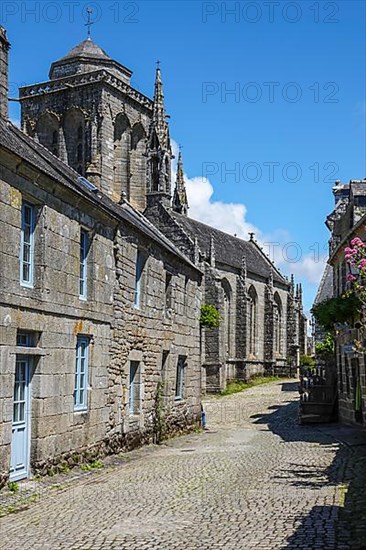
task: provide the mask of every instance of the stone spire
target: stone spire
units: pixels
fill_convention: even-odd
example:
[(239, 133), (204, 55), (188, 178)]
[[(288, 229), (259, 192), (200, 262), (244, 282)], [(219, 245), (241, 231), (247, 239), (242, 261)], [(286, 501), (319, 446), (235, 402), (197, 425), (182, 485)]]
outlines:
[(169, 139), (169, 132), (168, 125), (166, 120), (167, 114), (166, 116), (164, 97), (160, 66), (160, 62), (157, 62), (157, 66), (156, 70), (154, 91), (153, 108), (152, 125), (157, 134), (159, 141), (160, 147), (165, 147), (170, 146)]
[(188, 203), (186, 190), (185, 185), (183, 165), (182, 158), (181, 150), (179, 150), (177, 170), (176, 181), (173, 198), (173, 210), (186, 216), (188, 212)]
[(149, 206), (153, 206), (156, 202), (160, 202), (168, 208), (170, 208), (171, 196), (171, 159), (173, 158), (170, 141), (169, 130), (165, 108), (163, 88), (159, 61), (156, 70), (152, 117), (150, 125), (147, 150), (148, 180), (147, 200)]
[(6, 32), (5, 28), (0, 25), (0, 117), (8, 120), (8, 53), (10, 48), (10, 44), (7, 38)]

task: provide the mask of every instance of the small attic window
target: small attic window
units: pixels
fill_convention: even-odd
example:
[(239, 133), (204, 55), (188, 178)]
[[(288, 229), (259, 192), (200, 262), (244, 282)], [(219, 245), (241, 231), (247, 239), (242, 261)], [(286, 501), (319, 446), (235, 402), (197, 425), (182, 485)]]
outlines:
[(78, 177), (77, 181), (87, 189), (92, 192), (96, 192), (98, 189), (95, 185), (88, 180), (82, 176)]

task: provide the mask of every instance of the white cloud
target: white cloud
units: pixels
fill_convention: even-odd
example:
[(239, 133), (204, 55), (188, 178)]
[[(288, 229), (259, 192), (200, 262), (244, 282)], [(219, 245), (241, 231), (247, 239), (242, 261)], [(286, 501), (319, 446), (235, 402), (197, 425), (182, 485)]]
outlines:
[[(188, 177), (185, 173), (185, 177), (189, 206), (189, 216), (228, 233), (248, 240), (248, 232), (254, 232), (256, 239), (265, 252), (281, 271), (286, 275), (293, 273), (298, 280), (305, 281), (311, 285), (319, 285), (326, 261), (325, 257), (318, 258), (311, 254), (304, 255), (299, 244), (295, 243), (286, 229), (278, 229), (270, 235), (266, 235), (257, 227), (247, 220), (247, 209), (244, 203), (225, 202), (213, 200), (214, 188), (210, 181), (203, 177)], [(172, 141), (173, 152), (175, 156), (173, 167), (172, 185), (174, 186), (178, 151), (178, 146), (176, 142)]]
[(296, 277), (300, 279), (306, 279), (310, 284), (318, 285), (320, 281), (323, 274), (327, 258), (328, 257), (324, 256), (317, 258), (312, 254), (306, 255), (298, 262), (287, 264)]
[[(254, 232), (258, 239), (261, 235), (260, 230), (255, 226), (246, 220), (247, 209), (245, 205), (241, 203), (228, 203), (213, 200), (214, 188), (208, 179), (202, 176), (190, 178), (185, 174), (186, 185), (189, 205), (189, 216), (202, 222), (233, 235), (236, 234), (239, 238), (248, 239), (248, 232)], [(175, 157), (173, 164), (173, 186), (175, 179), (176, 165), (178, 154), (178, 146), (176, 142), (172, 141), (173, 150)]]

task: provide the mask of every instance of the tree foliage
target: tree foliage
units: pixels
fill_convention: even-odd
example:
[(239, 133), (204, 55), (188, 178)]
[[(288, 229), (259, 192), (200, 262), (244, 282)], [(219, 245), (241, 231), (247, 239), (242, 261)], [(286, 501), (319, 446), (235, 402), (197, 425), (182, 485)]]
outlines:
[(304, 354), (300, 356), (300, 365), (303, 366), (315, 366), (315, 361), (313, 357)]
[(315, 344), (315, 351), (317, 356), (321, 358), (324, 358), (328, 357), (333, 354), (334, 350), (334, 341), (333, 336), (329, 333), (327, 333), (323, 341), (324, 342), (319, 342)]
[(202, 304), (201, 309), (200, 320), (201, 326), (209, 328), (218, 328), (220, 323), (220, 315), (218, 311), (215, 306), (207, 304)]
[(331, 298), (320, 303), (314, 306), (311, 311), (317, 322), (327, 331), (333, 331), (335, 323), (343, 323), (348, 322), (355, 318), (360, 312), (362, 307), (362, 303), (358, 296), (352, 291), (350, 291), (337, 298)]

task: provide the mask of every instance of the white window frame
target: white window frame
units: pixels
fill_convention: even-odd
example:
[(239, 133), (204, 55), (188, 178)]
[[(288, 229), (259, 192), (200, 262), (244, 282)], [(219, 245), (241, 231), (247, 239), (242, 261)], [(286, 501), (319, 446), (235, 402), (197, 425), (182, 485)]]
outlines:
[[(83, 411), (87, 410), (88, 399), (87, 398), (89, 361), (89, 345), (90, 341), (87, 336), (77, 335), (76, 353), (75, 374), (74, 399), (74, 411)], [(82, 371), (82, 359), (84, 359), (84, 368)], [(84, 355), (82, 355), (83, 349), (84, 351)]]
[[(34, 270), (34, 241), (35, 219), (35, 207), (26, 201), (23, 201), (21, 208), (21, 234), (20, 257), (20, 285), (26, 287), (33, 288)], [(30, 216), (30, 224), (25, 224), (25, 210), (29, 208)], [(29, 269), (29, 278), (24, 280), (24, 267), (27, 265)], [(29, 259), (26, 263), (24, 251), (26, 247), (29, 247)], [(25, 242), (25, 231), (26, 227), (29, 227), (29, 240)]]
[[(140, 361), (134, 361), (130, 361), (129, 374), (129, 399), (128, 408), (130, 416), (139, 415), (141, 411), (141, 365)], [(137, 404), (134, 398), (135, 397), (135, 393), (134, 389), (137, 387), (136, 393), (138, 394)], [(134, 367), (134, 377), (131, 376), (132, 370)]]
[(175, 396), (175, 400), (183, 400), (184, 396), (184, 383), (186, 363), (186, 357), (184, 356), (179, 356), (178, 358), (176, 370), (176, 375)]
[(87, 282), (88, 278), (87, 269), (88, 264), (87, 260), (88, 256), (89, 238), (89, 234), (87, 230), (81, 227), (80, 234), (80, 259), (79, 282), (79, 298), (82, 300), (87, 300)]
[(165, 277), (164, 300), (164, 313), (166, 317), (171, 317), (172, 312), (173, 298), (173, 285), (174, 279), (173, 275), (170, 271), (166, 270), (165, 273)]
[(141, 283), (144, 265), (144, 260), (143, 255), (141, 251), (137, 251), (136, 262), (135, 283), (135, 287), (134, 306), (136, 309), (140, 309), (141, 305)]

